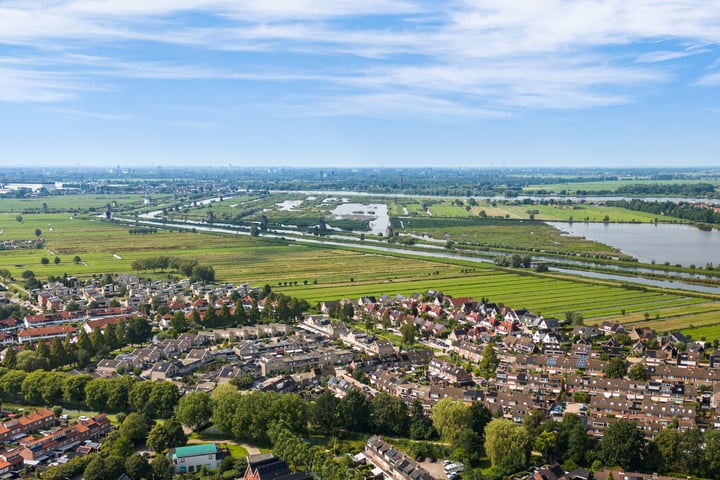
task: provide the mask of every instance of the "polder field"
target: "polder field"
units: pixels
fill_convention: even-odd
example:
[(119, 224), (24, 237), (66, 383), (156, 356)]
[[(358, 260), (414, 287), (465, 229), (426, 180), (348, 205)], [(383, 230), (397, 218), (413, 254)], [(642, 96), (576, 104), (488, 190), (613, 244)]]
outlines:
[[(108, 204), (116, 204), (114, 210), (119, 211), (143, 208), (145, 195), (141, 194), (130, 193), (128, 194), (79, 194), (55, 195), (25, 198), (0, 198), (0, 211), (18, 213), (37, 213), (46, 212), (50, 213), (63, 212), (95, 212), (102, 213)], [(153, 200), (157, 203), (172, 201), (174, 195), (152, 195)]]
[[(720, 338), (720, 302), (694, 295), (634, 288), (606, 283), (503, 269), (490, 264), (438, 258), (434, 259), (365, 251), (349, 246), (302, 245), (288, 240), (159, 228), (155, 234), (129, 234), (130, 226), (105, 221), (98, 217), (107, 202), (107, 198), (96, 198), (99, 211), (89, 215), (38, 213), (22, 213), (22, 223), (16, 220), (17, 212), (0, 213), (0, 240), (35, 240), (35, 229), (40, 229), (45, 249), (0, 250), (0, 269), (7, 269), (18, 279), (24, 270), (32, 270), (41, 280), (50, 275), (60, 276), (65, 273), (83, 278), (106, 273), (133, 273), (144, 277), (165, 278), (172, 272), (132, 271), (132, 260), (160, 256), (185, 257), (214, 267), (218, 281), (247, 282), (254, 285), (270, 284), (274, 290), (308, 300), (312, 306), (321, 301), (381, 294), (410, 294), (435, 289), (454, 296), (484, 297), (514, 308), (526, 308), (543, 316), (563, 318), (568, 311), (579, 311), (590, 325), (608, 319), (632, 326), (650, 325), (659, 332), (677, 330), (692, 334), (694, 338)], [(453, 218), (418, 214), (402, 219), (405, 230), (463, 241), (506, 244), (515, 242), (516, 246), (609, 254), (617, 253), (610, 247), (583, 239), (558, 234), (556, 230), (538, 221), (508, 221), (470, 216)], [(265, 208), (276, 199), (239, 198), (212, 205), (217, 213), (259, 203)], [(455, 209), (467, 212), (464, 207), (440, 203), (431, 207), (446, 209), (449, 215)], [(83, 263), (73, 264), (74, 256), (79, 256)], [(302, 214), (311, 215), (310, 206), (306, 206)], [(40, 264), (43, 256), (51, 262), (47, 265)], [(56, 255), (62, 259), (58, 265), (53, 262)], [(292, 212), (283, 211), (280, 215), (292, 216)], [(131, 200), (142, 202), (142, 196)]]
[(530, 194), (540, 191), (556, 194), (562, 192), (571, 195), (579, 191), (586, 192), (589, 194), (596, 192), (611, 192), (623, 187), (630, 185), (643, 185), (647, 186), (660, 185), (680, 185), (693, 183), (698, 181), (715, 185), (715, 187), (720, 187), (720, 183), (717, 178), (704, 178), (695, 181), (687, 179), (670, 179), (656, 180), (644, 178), (627, 178), (629, 179), (605, 180), (589, 181), (585, 182), (569, 181), (566, 183), (556, 183), (528, 185), (523, 188), (523, 194)]
[(539, 221), (503, 220), (472, 218), (447, 218), (413, 217), (411, 218), (393, 219), (393, 227), (399, 232), (430, 236), (439, 239), (451, 239), (457, 242), (467, 242), (478, 245), (523, 249), (534, 249), (549, 252), (572, 252), (612, 256), (621, 255), (618, 250), (604, 244), (576, 236), (564, 235), (553, 227)]

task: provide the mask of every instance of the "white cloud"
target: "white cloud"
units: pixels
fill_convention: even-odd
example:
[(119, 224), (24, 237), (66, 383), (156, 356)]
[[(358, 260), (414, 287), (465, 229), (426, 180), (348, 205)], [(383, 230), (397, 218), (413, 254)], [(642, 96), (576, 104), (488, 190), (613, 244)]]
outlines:
[(11, 102), (51, 102), (64, 101), (75, 97), (79, 86), (65, 76), (52, 72), (14, 68), (8, 68), (0, 66), (0, 101)]
[(97, 112), (88, 111), (76, 109), (53, 109), (54, 112), (72, 117), (87, 118), (111, 121), (124, 121), (131, 120), (132, 116), (125, 114), (116, 114)]
[(707, 87), (716, 87), (720, 86), (720, 72), (709, 74), (703, 76), (695, 82), (695, 85)]
[[(0, 43), (18, 50), (8, 78), (0, 79), (0, 101), (61, 101), (78, 93), (72, 78), (108, 78), (109, 82), (122, 78), (192, 81), (218, 79), (247, 82), (304, 82), (315, 85), (310, 95), (296, 98), (312, 98), (318, 111), (332, 112), (335, 99), (343, 98), (341, 111), (364, 113), (381, 110), (383, 103), (401, 111), (450, 115), (507, 113), (519, 109), (555, 108), (562, 109), (589, 108), (631, 102), (648, 86), (673, 83), (673, 71), (664, 63), (711, 51), (720, 40), (720, 3), (697, 0), (463, 0), (448, 2), (399, 0), (122, 0), (14, 0), (0, 6)], [(223, 56), (255, 54), (254, 63), (213, 61), (201, 52), (220, 52)], [(700, 77), (697, 85), (718, 85), (716, 74)], [(309, 58), (313, 67), (304, 66)]]

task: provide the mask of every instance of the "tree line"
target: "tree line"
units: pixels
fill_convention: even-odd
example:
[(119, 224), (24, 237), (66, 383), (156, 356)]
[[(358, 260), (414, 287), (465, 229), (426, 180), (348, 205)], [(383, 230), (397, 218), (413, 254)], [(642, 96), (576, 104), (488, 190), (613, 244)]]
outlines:
[(720, 212), (716, 212), (711, 208), (699, 207), (689, 202), (674, 202), (668, 201), (664, 202), (648, 201), (637, 199), (631, 200), (620, 200), (606, 202), (610, 205), (631, 210), (657, 214), (660, 218), (664, 215), (671, 216), (695, 222), (714, 223), (720, 223)]
[(163, 272), (169, 269), (190, 278), (194, 281), (207, 282), (211, 282), (215, 280), (215, 272), (212, 266), (199, 265), (198, 260), (178, 258), (180, 257), (156, 256), (136, 259), (131, 262), (131, 267), (135, 272), (158, 271)]

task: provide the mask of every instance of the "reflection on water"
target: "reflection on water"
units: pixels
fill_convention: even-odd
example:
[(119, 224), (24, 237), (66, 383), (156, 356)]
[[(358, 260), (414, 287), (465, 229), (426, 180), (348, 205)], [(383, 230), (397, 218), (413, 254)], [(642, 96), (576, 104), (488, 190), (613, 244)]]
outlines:
[(577, 222), (571, 224), (556, 222), (545, 222), (574, 236), (580, 236), (612, 246), (642, 262), (662, 264), (666, 262), (671, 264), (692, 265), (703, 267), (710, 261), (716, 266), (720, 264), (720, 230), (705, 231), (690, 225), (662, 224), (583, 223)]

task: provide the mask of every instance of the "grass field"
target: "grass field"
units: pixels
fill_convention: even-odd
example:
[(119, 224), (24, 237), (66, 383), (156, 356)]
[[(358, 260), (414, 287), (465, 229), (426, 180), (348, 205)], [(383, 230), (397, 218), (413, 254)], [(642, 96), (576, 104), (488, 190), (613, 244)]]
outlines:
[(419, 235), (427, 235), (441, 239), (452, 239), (459, 242), (468, 242), (484, 245), (490, 245), (520, 248), (531, 248), (549, 251), (568, 251), (608, 255), (618, 255), (618, 251), (609, 246), (582, 238), (563, 234), (558, 230), (539, 221), (485, 220), (478, 218), (405, 218), (401, 221), (405, 229), (401, 229), (398, 221), (393, 222), (396, 231), (403, 233), (411, 233)]
[[(635, 185), (673, 185), (695, 183), (699, 181), (687, 179), (667, 180), (633, 179), (584, 182), (576, 182), (530, 185), (523, 188), (523, 193), (530, 193), (542, 190), (553, 193), (557, 193), (564, 190), (569, 194), (572, 194), (579, 190), (590, 193), (600, 191), (613, 191), (622, 186)], [(710, 183), (716, 186), (720, 186), (717, 180), (707, 180), (703, 179), (702, 183)]]
[[(100, 194), (96, 195), (86, 194), (79, 195), (59, 195), (18, 199), (14, 198), (0, 198), (0, 212), (21, 212), (25, 211), (42, 212), (44, 203), (50, 212), (57, 211), (63, 212), (78, 211), (87, 211), (92, 208), (103, 212), (106, 205), (116, 202), (119, 209), (143, 208), (144, 194)], [(173, 199), (173, 195), (153, 195), (152, 199), (156, 204), (168, 202)]]
[[(63, 214), (26, 214), (21, 223), (16, 221), (14, 213), (2, 213), (0, 217), (0, 241), (11, 239), (33, 240), (35, 227), (41, 229), (46, 249), (0, 250), (0, 268), (8, 268), (17, 279), (23, 270), (30, 269), (40, 278), (67, 273), (83, 278), (106, 273), (131, 273), (132, 260), (161, 255), (187, 257), (215, 268), (218, 280), (250, 283), (254, 285), (270, 284), (274, 289), (309, 301), (311, 305), (321, 301), (381, 294), (410, 294), (436, 288), (454, 296), (486, 297), (514, 308), (525, 308), (548, 317), (564, 318), (566, 311), (578, 311), (591, 323), (610, 318), (631, 325), (649, 325), (659, 331), (681, 330), (720, 325), (720, 303), (696, 297), (628, 289), (620, 287), (516, 273), (497, 269), (491, 264), (473, 264), (473, 272), (463, 272), (469, 266), (455, 260), (423, 259), (332, 247), (301, 245), (286, 241), (240, 236), (160, 230), (156, 234), (130, 235), (127, 227), (93, 218), (81, 218)], [(462, 218), (439, 219), (417, 217), (404, 219), (408, 231), (433, 234), (440, 237), (447, 233), (457, 239), (476, 242), (499, 243), (514, 239), (518, 246), (551, 249), (613, 253), (607, 247), (582, 239), (557, 235), (555, 230), (540, 222), (509, 222)], [(168, 272), (138, 272), (142, 277), (165, 278)], [(81, 256), (82, 264), (71, 263), (75, 255)], [(50, 265), (40, 265), (42, 256), (50, 259)], [(54, 255), (62, 258), (59, 264), (53, 264)]]
[[(654, 214), (615, 207), (592, 205), (588, 204), (582, 205), (499, 205), (498, 208), (514, 217), (529, 218), (528, 210), (536, 210), (540, 213), (535, 214), (535, 220), (560, 221), (577, 221), (602, 222), (607, 214), (610, 222), (652, 222), (658, 219), (658, 215)], [(664, 222), (676, 222), (685, 223), (686, 221), (675, 217), (663, 216), (659, 218)]]

